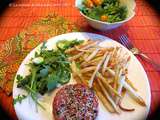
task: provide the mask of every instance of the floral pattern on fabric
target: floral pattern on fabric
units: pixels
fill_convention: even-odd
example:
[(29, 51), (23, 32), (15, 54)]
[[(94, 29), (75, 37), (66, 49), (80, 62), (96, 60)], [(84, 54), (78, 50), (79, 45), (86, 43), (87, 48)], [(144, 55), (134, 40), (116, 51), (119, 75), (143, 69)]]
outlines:
[(6, 94), (11, 95), (13, 83), (15, 75), (19, 67), (19, 66), (27, 54), (34, 48), (43, 41), (48, 39), (52, 37), (61, 34), (65, 34), (63, 33), (78, 31), (77, 27), (72, 23), (71, 23), (64, 18), (57, 15), (53, 13), (54, 14), (49, 14), (49, 15), (35, 22), (30, 26), (24, 30), (14, 37), (6, 41), (2, 47), (0, 49), (0, 88), (2, 88)]

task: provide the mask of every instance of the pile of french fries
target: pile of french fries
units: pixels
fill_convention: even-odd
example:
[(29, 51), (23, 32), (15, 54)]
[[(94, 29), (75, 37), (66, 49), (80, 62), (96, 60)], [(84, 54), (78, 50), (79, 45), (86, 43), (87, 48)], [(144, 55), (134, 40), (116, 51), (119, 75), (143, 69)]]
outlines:
[(129, 61), (130, 61), (130, 56), (126, 53), (124, 53), (122, 48), (120, 47), (109, 47), (105, 48), (98, 45), (101, 42), (99, 41), (88, 40), (86, 41), (80, 45), (75, 46), (72, 48), (66, 50), (65, 53), (69, 54), (71, 56), (67, 59), (71, 62), (71, 67), (73, 76), (75, 80), (79, 83), (83, 83), (87, 85), (91, 88), (96, 92), (96, 94), (103, 104), (108, 111), (112, 113), (116, 113), (120, 114), (121, 110), (128, 111), (134, 111), (134, 109), (126, 108), (124, 108), (121, 104), (121, 102), (127, 91), (131, 97), (138, 103), (143, 106), (147, 106), (145, 102), (142, 98), (137, 92), (137, 90), (131, 81), (127, 78)]

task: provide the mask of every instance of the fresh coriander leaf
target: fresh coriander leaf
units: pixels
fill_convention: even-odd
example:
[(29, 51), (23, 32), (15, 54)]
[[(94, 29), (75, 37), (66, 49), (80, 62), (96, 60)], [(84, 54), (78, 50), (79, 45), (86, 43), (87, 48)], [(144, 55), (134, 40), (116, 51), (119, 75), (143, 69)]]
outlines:
[(33, 58), (32, 62), (37, 65), (42, 64), (44, 62), (44, 58), (42, 57), (37, 57)]
[(46, 66), (45, 68), (40, 70), (40, 75), (38, 76), (42, 77), (46, 77), (48, 75), (49, 71), (49, 70)]
[(57, 82), (59, 78), (58, 77), (56, 74), (53, 73), (49, 75), (47, 79), (47, 85), (48, 91), (55, 89), (57, 87), (57, 83), (59, 82)]
[(24, 88), (25, 86), (26, 85), (30, 83), (30, 80), (32, 76), (30, 75), (26, 76), (24, 76), (26, 77), (18, 81), (17, 82), (17, 87), (20, 88)]
[(24, 95), (18, 95), (17, 97), (13, 99), (13, 102), (14, 106), (17, 102), (21, 103), (23, 99), (24, 99), (28, 96)]
[(19, 81), (23, 80), (23, 77), (21, 75), (17, 75), (17, 81)]
[(47, 47), (46, 46), (47, 41), (44, 41), (42, 44), (41, 49), (40, 47), (40, 51), (44, 51)]
[(35, 53), (35, 57), (38, 57), (39, 55), (40, 54), (36, 51)]
[(57, 41), (57, 45), (56, 43), (58, 49), (63, 50), (63, 51), (76, 45), (78, 45), (84, 42), (82, 41), (84, 40), (79, 40), (75, 39), (77, 40), (70, 40), (72, 41), (66, 40), (62, 40), (58, 42)]
[(69, 81), (71, 77), (70, 73), (67, 69), (63, 69), (60, 71), (64, 70), (62, 71), (64, 72), (59, 72), (59, 77), (58, 81), (60, 84), (64, 84), (68, 82), (69, 82)]

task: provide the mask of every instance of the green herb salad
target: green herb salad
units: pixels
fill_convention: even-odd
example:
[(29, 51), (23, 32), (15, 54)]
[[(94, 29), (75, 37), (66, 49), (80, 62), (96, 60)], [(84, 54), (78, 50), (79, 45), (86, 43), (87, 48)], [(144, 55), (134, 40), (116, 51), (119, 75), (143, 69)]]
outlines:
[(118, 22), (126, 19), (127, 15), (127, 7), (121, 5), (119, 0), (84, 0), (83, 3), (83, 7), (80, 9), (83, 14), (93, 19), (111, 23)]
[[(47, 50), (45, 41), (39, 50), (41, 51), (35, 52), (35, 56), (32, 58), (31, 59), (29, 64), (27, 64), (29, 67), (30, 74), (24, 77), (20, 75), (17, 75), (17, 87), (26, 90), (27, 92), (36, 103), (43, 108), (43, 107), (37, 100), (38, 93), (39, 94), (43, 95), (46, 93), (56, 88), (61, 85), (68, 83), (71, 77), (71, 75), (70, 62), (66, 59), (70, 56), (65, 53), (65, 50), (77, 45), (81, 44), (84, 41), (78, 40), (70, 40), (72, 41), (66, 40), (62, 40), (56, 43), (56, 49), (51, 50)], [(16, 102), (20, 102), (23, 101), (21, 100), (26, 98), (26, 95), (19, 95), (18, 97), (14, 99), (14, 105)]]

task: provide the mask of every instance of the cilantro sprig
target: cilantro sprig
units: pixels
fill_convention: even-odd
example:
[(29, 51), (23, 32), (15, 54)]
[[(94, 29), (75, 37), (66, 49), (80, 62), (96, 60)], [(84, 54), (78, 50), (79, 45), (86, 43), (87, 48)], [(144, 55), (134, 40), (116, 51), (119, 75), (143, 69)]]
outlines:
[(24, 95), (18, 95), (17, 97), (13, 99), (13, 102), (14, 106), (17, 102), (21, 103), (23, 99), (24, 99), (28, 96)]
[[(64, 52), (65, 50), (74, 46), (82, 43), (84, 41), (73, 40), (69, 41), (67, 40), (63, 40), (59, 42), (57, 42), (57, 49), (49, 50), (47, 50), (46, 43), (44, 42), (41, 47), (39, 52), (37, 52), (35, 53), (35, 57), (30, 60), (32, 61), (28, 64), (27, 64), (30, 68), (30, 74), (24, 77), (20, 75), (17, 75), (17, 87), (26, 90), (27, 92), (31, 97), (40, 107), (44, 109), (44, 108), (38, 101), (38, 94), (44, 95), (46, 93), (56, 88), (60, 85), (62, 85), (68, 83), (71, 77), (70, 61), (67, 61), (68, 55)], [(18, 96), (16, 100), (15, 98), (15, 101), (21, 101), (27, 97), (23, 96)]]

